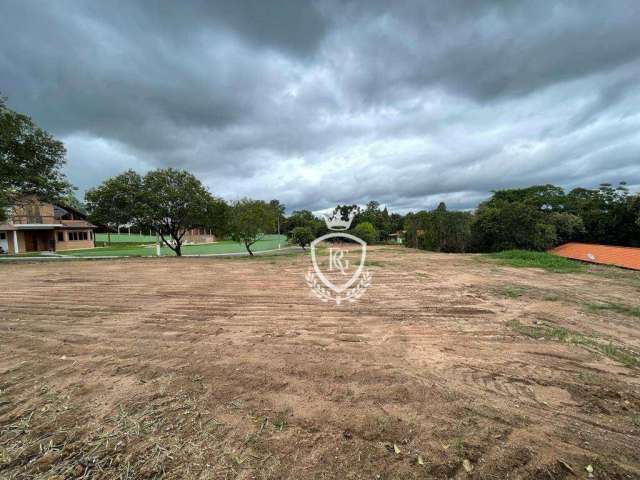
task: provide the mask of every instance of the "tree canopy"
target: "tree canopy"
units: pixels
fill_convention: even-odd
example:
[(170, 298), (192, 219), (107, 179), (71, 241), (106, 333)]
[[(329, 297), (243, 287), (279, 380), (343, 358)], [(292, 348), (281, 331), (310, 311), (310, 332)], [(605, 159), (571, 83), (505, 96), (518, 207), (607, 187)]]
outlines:
[(28, 195), (33, 195), (42, 200), (58, 200), (71, 192), (72, 188), (62, 170), (65, 163), (66, 150), (63, 144), (33, 122), (31, 118), (7, 108), (6, 99), (0, 96), (0, 218), (4, 216), (4, 207)]
[(221, 206), (219, 199), (215, 199), (194, 175), (186, 171), (169, 168), (150, 171), (143, 177), (131, 170), (109, 179), (99, 186), (87, 192), (86, 203), (92, 220), (110, 226), (116, 226), (126, 224), (136, 224), (157, 234), (165, 245), (175, 252), (177, 256), (181, 256), (183, 239), (187, 231), (193, 228), (213, 225), (216, 220), (226, 216), (225, 207)]
[(107, 179), (100, 185), (87, 191), (85, 195), (85, 204), (88, 211), (90, 220), (94, 223), (105, 226), (110, 230), (126, 224), (132, 223), (138, 219), (143, 185), (143, 178), (133, 170), (128, 170), (117, 176)]
[(235, 203), (231, 209), (230, 228), (232, 239), (238, 242), (243, 243), (249, 255), (254, 256), (250, 247), (264, 236), (273, 225), (273, 211), (272, 206), (263, 201), (245, 198)]
[(302, 247), (303, 249), (313, 241), (315, 237), (312, 231), (307, 227), (295, 227), (290, 233), (289, 237), (291, 242)]

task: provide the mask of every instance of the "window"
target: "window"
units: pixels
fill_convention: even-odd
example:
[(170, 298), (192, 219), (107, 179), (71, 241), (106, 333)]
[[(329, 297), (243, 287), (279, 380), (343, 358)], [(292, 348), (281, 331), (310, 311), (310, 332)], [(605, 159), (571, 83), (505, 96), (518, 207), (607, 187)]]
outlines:
[(60, 231), (58, 232), (57, 233), (57, 238), (58, 242), (63, 242), (64, 240), (64, 232)]
[(71, 231), (69, 232), (68, 233), (68, 239), (71, 241), (77, 241), (88, 240), (89, 236), (88, 232), (84, 231)]
[(89, 233), (89, 237), (92, 241), (93, 239), (93, 233), (91, 230)]
[(0, 240), (6, 240), (6, 233), (4, 232), (0, 232)]

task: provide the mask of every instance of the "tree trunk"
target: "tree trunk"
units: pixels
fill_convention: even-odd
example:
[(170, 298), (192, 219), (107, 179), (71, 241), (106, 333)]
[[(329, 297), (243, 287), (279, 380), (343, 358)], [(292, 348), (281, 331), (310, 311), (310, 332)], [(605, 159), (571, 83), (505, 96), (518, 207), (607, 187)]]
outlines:
[(181, 244), (178, 242), (176, 242), (176, 245), (174, 250), (176, 254), (178, 257), (182, 256), (181, 249)]
[(254, 255), (250, 248), (250, 244), (245, 243), (245, 246), (250, 256), (254, 256)]
[(109, 229), (108, 232), (108, 245), (111, 246), (111, 233)]

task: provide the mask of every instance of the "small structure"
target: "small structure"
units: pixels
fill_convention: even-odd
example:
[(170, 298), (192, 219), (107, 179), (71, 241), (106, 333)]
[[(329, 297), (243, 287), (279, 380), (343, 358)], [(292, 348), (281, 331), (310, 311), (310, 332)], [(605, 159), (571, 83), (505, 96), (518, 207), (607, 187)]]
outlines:
[(183, 238), (183, 242), (186, 244), (201, 244), (212, 243), (216, 242), (216, 236), (212, 232), (202, 228), (195, 228), (187, 230)]
[(387, 236), (388, 240), (395, 243), (399, 244), (403, 244), (404, 231), (397, 231), (399, 232), (388, 234)]
[(567, 258), (591, 263), (611, 265), (636, 270), (640, 270), (640, 248), (613, 246), (594, 244), (568, 243), (550, 250), (550, 253)]
[(7, 210), (7, 222), (0, 225), (0, 252), (14, 254), (28, 252), (47, 251), (51, 252), (95, 247), (94, 225), (86, 221), (86, 215), (73, 208), (56, 204), (41, 201), (34, 197), (25, 197)]

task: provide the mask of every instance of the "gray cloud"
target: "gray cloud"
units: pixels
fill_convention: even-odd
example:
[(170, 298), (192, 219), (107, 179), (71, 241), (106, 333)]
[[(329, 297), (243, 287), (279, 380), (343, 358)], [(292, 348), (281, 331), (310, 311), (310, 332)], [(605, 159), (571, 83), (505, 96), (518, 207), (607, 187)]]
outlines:
[(640, 183), (640, 114), (640, 37), (637, 33), (640, 5), (633, 0), (607, 4), (595, 1), (533, 2), (370, 2), (342, 1), (132, 2), (46, 2), (7, 0), (0, 18), (0, 90), (13, 108), (31, 114), (37, 122), (64, 140), (69, 151), (68, 175), (83, 190), (128, 167), (142, 170), (169, 165), (193, 170), (216, 194), (232, 199), (248, 196), (280, 199), (291, 208), (320, 209), (337, 202), (364, 203), (371, 198), (401, 210), (431, 207), (443, 199), (453, 208), (469, 208), (487, 196), (491, 189), (540, 183), (593, 186), (601, 181)]

